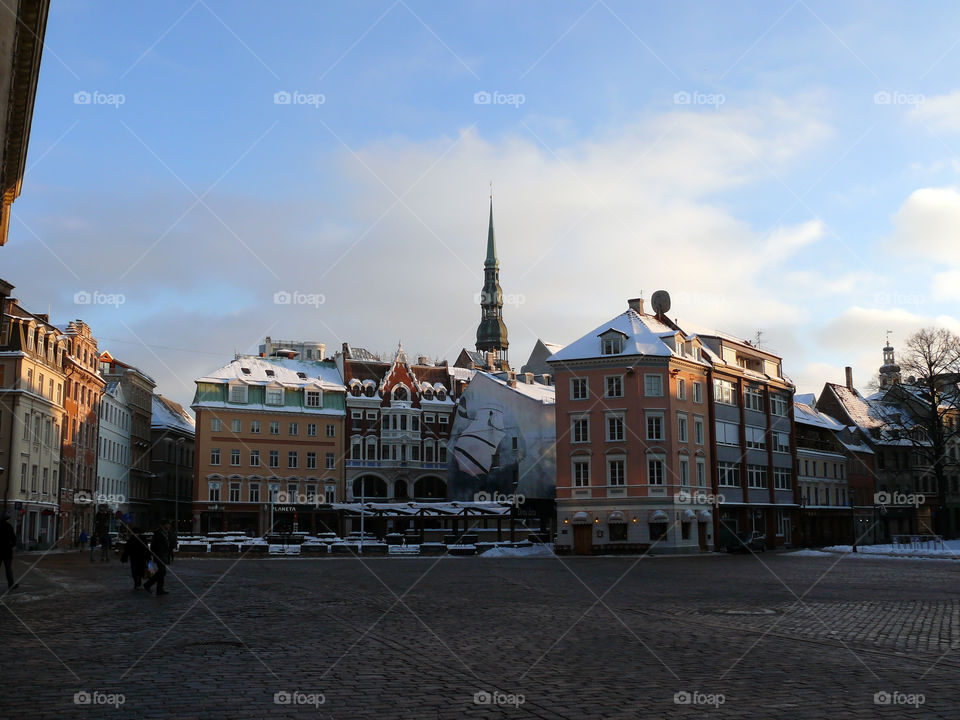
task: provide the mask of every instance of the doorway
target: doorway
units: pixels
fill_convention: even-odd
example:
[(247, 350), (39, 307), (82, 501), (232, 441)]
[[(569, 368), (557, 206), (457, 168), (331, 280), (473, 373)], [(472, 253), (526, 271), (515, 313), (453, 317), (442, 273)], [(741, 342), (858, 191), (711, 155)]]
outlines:
[(707, 541), (707, 524), (703, 522), (698, 522), (698, 537), (699, 547), (700, 551), (705, 552), (708, 550)]
[(587, 524), (574, 525), (574, 553), (578, 555), (587, 555), (591, 553), (592, 547), (592, 526)]

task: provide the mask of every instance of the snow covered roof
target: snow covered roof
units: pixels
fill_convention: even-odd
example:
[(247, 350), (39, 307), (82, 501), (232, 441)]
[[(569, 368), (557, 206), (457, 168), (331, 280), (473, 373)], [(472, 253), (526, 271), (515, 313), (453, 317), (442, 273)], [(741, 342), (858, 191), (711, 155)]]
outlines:
[(843, 430), (845, 426), (830, 416), (819, 411), (810, 404), (801, 401), (797, 398), (804, 397), (813, 397), (804, 395), (802, 396), (795, 396), (794, 403), (794, 418), (797, 423), (821, 427), (834, 431), (839, 431)]
[(544, 346), (552, 353), (556, 353), (563, 349), (566, 345), (561, 344), (542, 341)]
[[(665, 343), (663, 338), (677, 334), (677, 331), (663, 323), (655, 317), (647, 315), (641, 315), (631, 308), (596, 328), (579, 339), (555, 352), (547, 361), (551, 363), (555, 362), (604, 357), (647, 355), (670, 357), (676, 353)], [(621, 334), (624, 338), (623, 347), (621, 353), (602, 355), (600, 337), (610, 331)]]
[(181, 430), (191, 434), (195, 434), (195, 421), (180, 404), (156, 394), (152, 398), (152, 406), (151, 429), (172, 429)]
[(556, 391), (554, 386), (546, 385), (539, 383), (528, 384), (523, 382), (517, 381), (514, 387), (509, 384), (507, 380), (495, 376), (489, 373), (477, 371), (477, 375), (488, 379), (510, 390), (526, 396), (543, 404), (555, 404)]
[(317, 361), (283, 358), (263, 358), (255, 356), (241, 356), (210, 374), (197, 380), (197, 382), (222, 383), (238, 379), (249, 385), (279, 384), (285, 387), (300, 387), (319, 383), (322, 389), (334, 391), (345, 391), (338, 369), (333, 365)]
[(883, 427), (883, 422), (871, 413), (871, 403), (855, 389), (849, 388), (842, 384), (828, 383), (828, 385), (854, 424), (865, 430), (871, 430)]

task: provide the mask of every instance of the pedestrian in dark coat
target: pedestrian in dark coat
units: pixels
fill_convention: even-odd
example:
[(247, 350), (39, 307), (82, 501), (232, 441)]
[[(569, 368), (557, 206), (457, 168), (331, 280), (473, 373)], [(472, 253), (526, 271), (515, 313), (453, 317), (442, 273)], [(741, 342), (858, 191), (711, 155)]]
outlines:
[(109, 561), (109, 554), (111, 546), (111, 538), (108, 531), (104, 530), (100, 538), (101, 554), (101, 561)]
[(14, 582), (12, 567), (13, 551), (17, 542), (17, 536), (8, 516), (4, 516), (0, 528), (0, 563), (3, 564), (9, 589), (15, 589), (19, 584)]
[(140, 589), (143, 579), (150, 553), (140, 528), (135, 527), (126, 542), (121, 558), (121, 562), (125, 562), (130, 561), (131, 573), (134, 583), (134, 590)]
[(172, 553), (171, 536), (171, 525), (168, 519), (154, 532), (150, 547), (152, 558), (157, 566), (156, 573), (143, 584), (144, 588), (149, 591), (152, 585), (156, 583), (158, 596), (168, 593), (163, 589), (167, 566), (170, 562)]

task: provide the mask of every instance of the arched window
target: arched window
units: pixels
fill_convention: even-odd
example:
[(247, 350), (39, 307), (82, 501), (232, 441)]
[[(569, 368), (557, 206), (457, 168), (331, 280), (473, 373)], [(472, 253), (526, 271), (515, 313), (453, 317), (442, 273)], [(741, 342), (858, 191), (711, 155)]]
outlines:
[(405, 387), (401, 386), (396, 386), (393, 392), (393, 399), (400, 401), (405, 401), (409, 399), (408, 393)]

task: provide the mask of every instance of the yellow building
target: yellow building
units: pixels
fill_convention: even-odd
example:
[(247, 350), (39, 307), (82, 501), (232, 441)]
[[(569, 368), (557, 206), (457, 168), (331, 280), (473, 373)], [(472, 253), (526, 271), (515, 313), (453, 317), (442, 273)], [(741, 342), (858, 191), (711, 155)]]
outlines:
[(192, 407), (196, 414), (196, 438), (194, 492), (194, 527), (197, 532), (242, 531), (260, 535), (270, 531), (336, 532), (336, 514), (330, 505), (343, 501), (345, 389), (335, 364), (281, 357), (242, 356), (208, 376), (199, 379)]
[(60, 527), (58, 490), (60, 482), (61, 428), (64, 421), (64, 354), (67, 342), (45, 316), (28, 312), (8, 296), (13, 287), (0, 280), (0, 385), (0, 490), (3, 494), (3, 512), (10, 515), (21, 547), (45, 549), (55, 544), (60, 536), (69, 534), (70, 528)]

